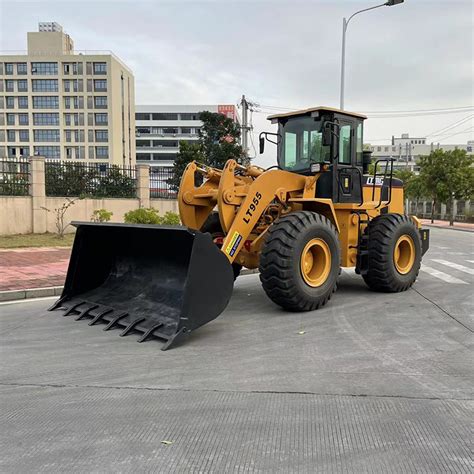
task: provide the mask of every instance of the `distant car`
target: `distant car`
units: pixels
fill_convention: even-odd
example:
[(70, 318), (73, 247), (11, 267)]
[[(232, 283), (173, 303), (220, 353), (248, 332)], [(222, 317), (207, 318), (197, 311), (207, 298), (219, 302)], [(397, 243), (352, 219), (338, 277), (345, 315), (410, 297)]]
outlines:
[(177, 191), (173, 189), (173, 187), (168, 183), (167, 179), (161, 177), (157, 177), (152, 174), (150, 177), (150, 198), (156, 198), (177, 199)]

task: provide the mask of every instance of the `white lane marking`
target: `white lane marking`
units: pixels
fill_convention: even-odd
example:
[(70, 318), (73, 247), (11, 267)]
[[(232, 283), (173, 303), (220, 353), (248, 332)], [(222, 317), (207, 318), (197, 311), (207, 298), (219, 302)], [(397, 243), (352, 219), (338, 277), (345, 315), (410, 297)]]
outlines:
[(423, 271), (435, 277), (448, 283), (459, 284), (469, 284), (461, 280), (450, 275), (435, 269), (424, 264), (422, 264), (421, 269)]
[(450, 247), (438, 246), (434, 248), (440, 249), (447, 250), (451, 249), (450, 248)]
[(465, 260), (470, 263), (474, 263), (474, 260)]
[(452, 262), (441, 259), (430, 259), (433, 261), (438, 263), (455, 269), (469, 274), (474, 275), (474, 270), (465, 266)]

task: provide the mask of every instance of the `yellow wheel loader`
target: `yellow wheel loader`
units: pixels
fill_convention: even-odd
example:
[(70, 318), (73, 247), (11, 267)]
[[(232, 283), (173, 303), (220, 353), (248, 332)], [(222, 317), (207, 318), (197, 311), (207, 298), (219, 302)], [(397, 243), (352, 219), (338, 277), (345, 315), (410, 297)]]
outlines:
[(341, 267), (354, 267), (372, 290), (390, 292), (406, 291), (417, 278), (422, 256), (429, 247), (429, 233), (416, 218), (404, 215), (403, 182), (393, 177), (393, 160), (377, 160), (373, 174), (369, 175), (370, 153), (363, 150), (363, 115), (325, 107), (319, 107), (268, 117), (279, 126), (276, 133), (261, 133), (259, 150), (263, 152), (266, 140), (277, 145), (277, 165), (265, 170), (257, 166), (243, 166), (230, 158), (222, 170), (191, 162), (182, 176), (178, 199), (182, 227), (76, 222), (77, 230), (63, 294), (51, 309), (63, 308), (65, 316), (75, 315), (77, 319), (88, 319), (90, 325), (105, 322), (104, 330), (122, 327), (121, 336), (133, 332), (141, 333), (140, 342), (152, 337), (163, 339), (165, 350), (186, 334), (214, 319), (224, 310), (231, 296), (234, 281), (242, 267), (259, 270), (263, 288), (272, 301), (288, 311), (312, 311), (324, 306), (335, 292)]

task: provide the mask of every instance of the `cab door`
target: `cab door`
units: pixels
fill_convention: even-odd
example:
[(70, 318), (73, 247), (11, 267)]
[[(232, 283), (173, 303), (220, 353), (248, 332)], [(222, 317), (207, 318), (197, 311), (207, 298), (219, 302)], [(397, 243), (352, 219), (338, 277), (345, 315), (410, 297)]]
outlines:
[(339, 139), (337, 144), (338, 148), (334, 177), (335, 180), (334, 185), (335, 202), (346, 203), (360, 203), (362, 190), (361, 188), (362, 158), (362, 123), (357, 120), (351, 120), (347, 118), (341, 118), (339, 122)]

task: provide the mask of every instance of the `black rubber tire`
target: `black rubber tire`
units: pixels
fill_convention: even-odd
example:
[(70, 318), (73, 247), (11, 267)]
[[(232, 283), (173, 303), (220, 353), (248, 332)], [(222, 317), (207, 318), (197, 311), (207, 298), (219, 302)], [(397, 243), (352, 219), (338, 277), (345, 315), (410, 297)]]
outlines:
[[(367, 271), (363, 276), (364, 280), (371, 290), (383, 292), (400, 292), (405, 291), (410, 288), (415, 281), (418, 275), (421, 263), (421, 240), (419, 232), (415, 224), (409, 216), (397, 214), (384, 214), (376, 217), (369, 222), (366, 232), (368, 232), (368, 267)], [(415, 251), (415, 259), (411, 270), (407, 274), (402, 274), (397, 271), (393, 257), (395, 245), (400, 236), (405, 234), (409, 236), (413, 239)]]
[[(326, 304), (337, 287), (337, 281), (340, 271), (340, 247), (337, 230), (330, 220), (319, 214), (307, 211), (297, 211), (281, 218), (272, 225), (268, 231), (260, 259), (260, 279), (265, 292), (272, 301), (288, 311), (308, 311), (315, 310)], [(305, 282), (301, 273), (300, 262), (302, 252), (306, 244), (313, 238), (319, 238), (325, 241), (329, 248), (331, 255), (331, 267), (326, 281), (320, 287), (312, 287)]]
[[(208, 217), (204, 224), (202, 226), (200, 230), (201, 232), (206, 233), (206, 232), (210, 233), (213, 238), (220, 236), (225, 236), (221, 226), (219, 216), (217, 212), (212, 212)], [(232, 264), (234, 275), (234, 281), (238, 277), (241, 271), (242, 265), (235, 263)]]

